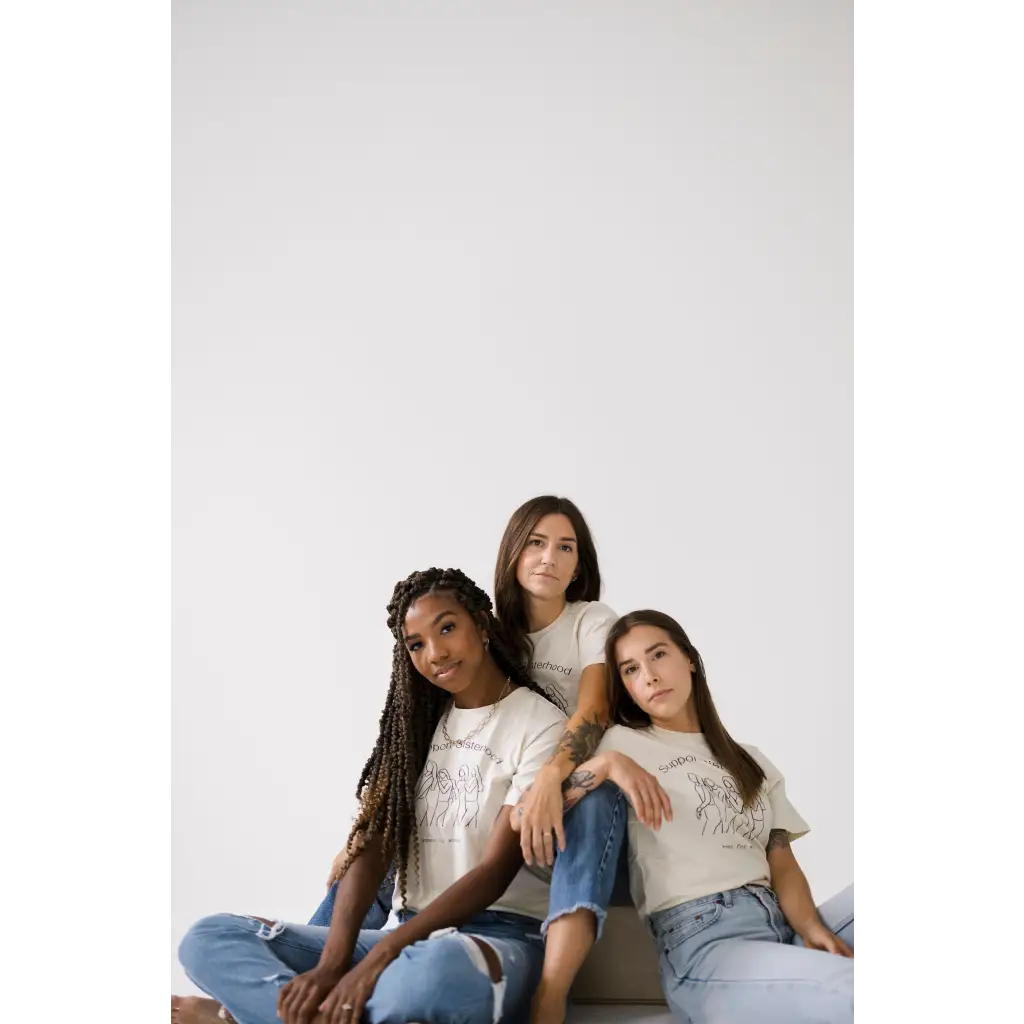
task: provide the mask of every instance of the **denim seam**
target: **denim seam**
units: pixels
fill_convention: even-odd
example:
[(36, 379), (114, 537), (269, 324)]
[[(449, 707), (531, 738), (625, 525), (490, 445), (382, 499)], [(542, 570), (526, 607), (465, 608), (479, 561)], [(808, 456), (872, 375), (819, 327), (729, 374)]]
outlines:
[[(624, 800), (624, 796), (620, 793), (616, 798), (613, 810), (611, 827), (608, 832), (602, 853), (598, 868), (599, 872), (603, 874), (610, 854), (612, 843), (612, 837), (615, 832), (621, 812)], [(626, 842), (625, 835), (622, 840)]]
[(762, 978), (741, 978), (737, 979), (717, 978), (696, 978), (689, 975), (679, 980), (679, 985), (703, 985), (712, 986), (721, 985), (733, 987), (741, 985), (750, 985), (769, 986), (779, 984), (808, 986), (827, 989), (831, 991), (842, 992), (844, 986), (829, 984), (815, 979), (782, 977)]

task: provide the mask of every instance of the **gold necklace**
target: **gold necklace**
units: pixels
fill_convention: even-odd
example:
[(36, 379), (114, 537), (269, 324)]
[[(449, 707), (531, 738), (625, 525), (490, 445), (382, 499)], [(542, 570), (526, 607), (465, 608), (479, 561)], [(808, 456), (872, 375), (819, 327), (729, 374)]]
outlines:
[(505, 696), (510, 684), (510, 677), (507, 677), (502, 691), (497, 700), (492, 706), (490, 711), (483, 721), (476, 727), (462, 740), (455, 740), (448, 734), (447, 725), (451, 710), (454, 706), (454, 698), (448, 707), (442, 720), (442, 728), (445, 739), (450, 745), (462, 746), (468, 743), (491, 719), (496, 712), (498, 705)]

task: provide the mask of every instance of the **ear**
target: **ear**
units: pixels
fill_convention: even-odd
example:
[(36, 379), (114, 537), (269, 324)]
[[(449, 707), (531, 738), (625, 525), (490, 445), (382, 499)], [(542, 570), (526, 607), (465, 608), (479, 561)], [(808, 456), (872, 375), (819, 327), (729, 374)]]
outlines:
[(486, 616), (482, 611), (475, 614), (476, 623), (481, 633), (481, 636), (485, 647), (489, 646), (490, 640), (488, 632), (488, 621)]

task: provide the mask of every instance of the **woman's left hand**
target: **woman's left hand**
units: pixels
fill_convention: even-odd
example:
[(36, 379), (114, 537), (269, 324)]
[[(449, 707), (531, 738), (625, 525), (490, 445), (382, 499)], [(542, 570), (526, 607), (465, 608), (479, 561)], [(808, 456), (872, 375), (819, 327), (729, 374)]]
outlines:
[(853, 950), (840, 938), (820, 922), (816, 922), (799, 933), (806, 947), (850, 958), (854, 957)]
[(380, 976), (392, 960), (389, 956), (373, 955), (378, 947), (374, 947), (361, 962), (345, 974), (320, 1006), (320, 1011), (326, 1024), (357, 1024), (361, 1021), (365, 1005), (371, 996)]
[(524, 793), (514, 812), (519, 818), (518, 827), (523, 858), (526, 866), (541, 865), (552, 867), (554, 863), (556, 838), (559, 851), (565, 851), (565, 841), (562, 812), (563, 800), (561, 781), (556, 772), (546, 767), (539, 773), (530, 789)]

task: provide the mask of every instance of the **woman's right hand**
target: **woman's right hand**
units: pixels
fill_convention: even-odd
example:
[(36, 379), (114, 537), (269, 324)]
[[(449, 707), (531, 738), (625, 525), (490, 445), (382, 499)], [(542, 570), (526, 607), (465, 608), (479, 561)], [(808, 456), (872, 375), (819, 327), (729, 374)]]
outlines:
[(343, 848), (334, 859), (326, 885), (328, 889), (338, 880), (349, 858), (347, 848)]
[(608, 779), (622, 790), (634, 810), (638, 819), (645, 825), (655, 830), (659, 830), (664, 820), (672, 821), (672, 812), (670, 798), (655, 776), (648, 772), (627, 756), (618, 752), (610, 752)]
[(277, 1004), (278, 1015), (285, 1024), (310, 1024), (316, 1017), (321, 1005), (340, 982), (345, 972), (317, 965), (313, 970), (298, 975), (280, 989)]

